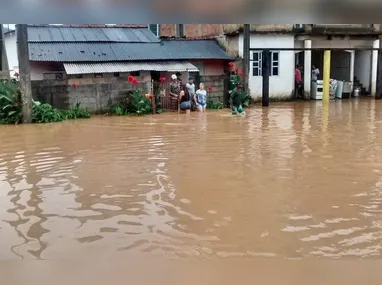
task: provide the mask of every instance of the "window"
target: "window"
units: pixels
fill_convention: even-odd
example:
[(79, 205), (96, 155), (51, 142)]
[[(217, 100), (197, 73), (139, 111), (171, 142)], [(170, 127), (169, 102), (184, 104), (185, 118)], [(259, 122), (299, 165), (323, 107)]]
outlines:
[[(253, 76), (262, 76), (262, 53), (261, 51), (257, 51), (253, 53)], [(271, 52), (271, 67), (270, 76), (278, 76), (279, 74), (279, 52), (277, 51), (273, 51), (275, 52)]]
[(103, 74), (101, 73), (95, 73), (94, 76), (96, 78), (103, 78)]
[(159, 29), (159, 24), (148, 24), (148, 27), (150, 31), (154, 33), (158, 38), (160, 34)]
[(120, 77), (120, 73), (118, 72), (114, 72), (114, 77)]
[(278, 76), (279, 74), (279, 52), (271, 52), (271, 76)]
[(134, 72), (130, 72), (130, 76), (140, 76), (140, 71), (136, 71)]
[(177, 37), (182, 38), (185, 36), (184, 33), (184, 25), (182, 24), (176, 24), (176, 33)]
[(262, 52), (258, 51), (257, 51), (253, 53), (253, 76), (262, 76)]

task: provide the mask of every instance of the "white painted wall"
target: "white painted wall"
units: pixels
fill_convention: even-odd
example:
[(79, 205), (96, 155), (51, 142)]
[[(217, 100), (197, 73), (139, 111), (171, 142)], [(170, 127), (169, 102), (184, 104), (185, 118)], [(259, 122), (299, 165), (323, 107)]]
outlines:
[[(279, 76), (271, 76), (269, 84), (270, 86), (270, 97), (289, 98), (292, 96), (294, 88), (295, 53), (294, 51), (280, 51), (279, 58)], [(250, 44), (251, 48), (294, 48), (294, 35), (289, 35), (274, 34), (272, 35), (256, 35), (252, 34)], [(257, 98), (262, 96), (262, 76), (253, 76), (252, 62), (250, 63), (249, 82), (249, 86), (252, 98)], [(241, 58), (243, 55), (243, 35), (240, 35), (238, 46), (238, 50)]]
[(8, 65), (10, 70), (10, 75), (12, 79), (15, 72), (19, 72), (18, 63), (17, 47), (16, 36), (15, 32), (11, 33), (9, 33), (4, 35), (4, 40), (6, 51), (8, 61)]
[(360, 82), (366, 89), (369, 93), (370, 92), (371, 72), (371, 51), (356, 51), (355, 54), (355, 63), (354, 74)]

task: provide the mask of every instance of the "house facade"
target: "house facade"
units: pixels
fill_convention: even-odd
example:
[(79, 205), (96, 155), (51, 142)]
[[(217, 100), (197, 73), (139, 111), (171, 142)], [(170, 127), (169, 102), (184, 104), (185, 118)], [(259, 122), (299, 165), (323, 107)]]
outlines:
[[(66, 108), (74, 105), (79, 101), (90, 110), (104, 112), (110, 102), (114, 102), (119, 99), (122, 91), (131, 88), (126, 80), (130, 75), (136, 77), (140, 83), (140, 87), (148, 92), (153, 91), (153, 87), (163, 77), (170, 81), (171, 75), (175, 73), (180, 73), (179, 77), (185, 83), (191, 76), (213, 88), (211, 96), (222, 100), (225, 92), (224, 81), (226, 77), (226, 69), (231, 58), (215, 39), (199, 39), (169, 38), (162, 39), (152, 33), (148, 26), (133, 26), (105, 24), (101, 25), (32, 25), (28, 26), (29, 57), (33, 92), (37, 99), (61, 108)], [(9, 73), (13, 75), (18, 69), (16, 36), (14, 32), (9, 33), (6, 41), (8, 58), (13, 70)]]
[[(380, 28), (379, 24), (355, 24), (341, 25), (319, 24), (279, 24), (259, 25), (251, 25), (251, 34), (250, 47), (275, 49), (280, 48), (342, 48), (346, 51), (333, 51), (331, 58), (331, 78), (349, 82), (354, 86), (360, 87), (366, 95), (375, 95), (376, 87), (378, 52), (366, 50), (372, 48), (379, 48), (379, 42)], [(311, 69), (314, 64), (322, 73), (323, 65), (323, 51), (272, 51), (270, 85), (270, 97), (287, 100), (293, 96), (295, 87), (294, 77), (296, 63), (303, 67), (305, 97), (309, 99), (311, 92)], [(251, 96), (255, 99), (261, 97), (262, 93), (261, 64), (261, 52), (253, 51), (251, 55), (251, 63), (249, 74), (249, 85)], [(225, 39), (228, 51), (242, 57), (243, 51), (243, 25), (224, 25)], [(346, 50), (346, 48), (355, 49), (359, 50)]]

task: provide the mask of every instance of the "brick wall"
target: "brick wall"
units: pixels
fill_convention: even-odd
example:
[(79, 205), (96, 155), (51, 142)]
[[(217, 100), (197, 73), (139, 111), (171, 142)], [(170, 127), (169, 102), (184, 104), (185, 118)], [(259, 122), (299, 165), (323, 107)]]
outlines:
[[(81, 103), (81, 107), (85, 108), (94, 113), (106, 113), (109, 109), (110, 104), (115, 104), (120, 102), (128, 90), (133, 90), (133, 86), (129, 83), (123, 82), (119, 82), (96, 84), (81, 85), (77, 88), (74, 88), (68, 85), (66, 81), (45, 80), (43, 81), (32, 81), (32, 92), (34, 100), (44, 103), (48, 103), (59, 109), (66, 109), (73, 108), (77, 103)], [(149, 89), (149, 83), (142, 82), (137, 86), (145, 93), (147, 93)]]
[[(251, 32), (257, 32), (261, 33), (268, 32), (292, 32), (293, 30), (293, 24), (251, 24), (250, 27)], [(229, 34), (230, 33), (234, 33), (238, 31), (242, 31), (244, 26), (244, 24), (224, 24), (223, 27), (224, 32)]]
[(214, 91), (208, 92), (209, 99), (210, 98), (216, 101), (219, 101), (226, 104), (228, 99), (228, 76), (224, 75), (219, 75), (221, 76), (202, 76), (200, 77), (200, 81), (204, 83), (206, 88), (211, 87), (212, 87)]
[[(185, 24), (183, 25), (184, 29), (184, 36), (188, 38), (205, 38), (222, 35), (223, 33), (223, 25), (219, 24)], [(160, 24), (160, 36), (163, 37), (175, 37), (176, 35), (176, 24)]]

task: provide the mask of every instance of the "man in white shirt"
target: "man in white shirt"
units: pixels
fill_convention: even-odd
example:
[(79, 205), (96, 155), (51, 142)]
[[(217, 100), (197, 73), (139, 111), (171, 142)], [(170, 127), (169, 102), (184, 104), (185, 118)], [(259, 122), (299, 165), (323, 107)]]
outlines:
[(193, 78), (191, 78), (190, 76), (189, 81), (186, 85), (187, 90), (189, 94), (191, 102), (192, 110), (195, 110), (196, 102), (195, 90), (195, 86)]

